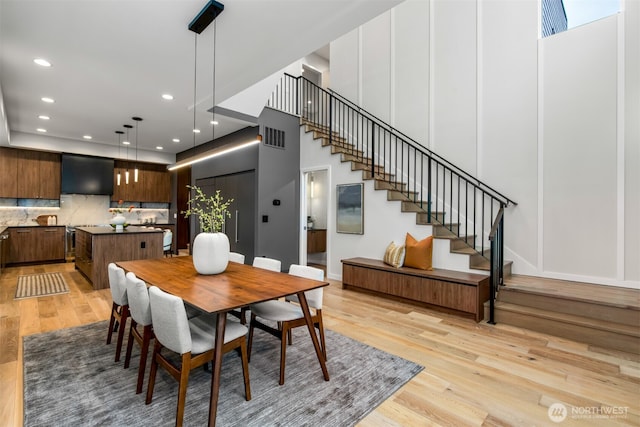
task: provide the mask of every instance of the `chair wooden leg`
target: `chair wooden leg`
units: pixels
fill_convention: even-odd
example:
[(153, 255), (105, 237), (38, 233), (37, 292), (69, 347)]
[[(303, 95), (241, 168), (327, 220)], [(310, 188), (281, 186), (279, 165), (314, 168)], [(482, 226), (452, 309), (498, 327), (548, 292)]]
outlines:
[(121, 315), (120, 328), (118, 332), (118, 337), (117, 341), (115, 361), (118, 362), (120, 359), (123, 340), (124, 334), (126, 327), (126, 321), (128, 317), (129, 313), (128, 307), (129, 306), (125, 305), (121, 307), (122, 311)]
[(106, 344), (110, 344), (115, 322), (115, 318), (114, 313), (116, 312), (117, 308), (117, 304), (113, 301), (112, 308), (110, 318), (108, 333)]
[(137, 326), (137, 322), (132, 318), (131, 320), (129, 332), (127, 345), (125, 359), (124, 367), (125, 369), (129, 368), (132, 350), (134, 338), (134, 331)]
[(157, 359), (161, 350), (161, 344), (156, 340), (153, 353), (151, 366), (150, 371), (148, 386), (145, 404), (150, 404), (152, 400), (153, 393), (158, 365)]
[(252, 344), (254, 329), (256, 318), (255, 314), (251, 314), (248, 336), (247, 353), (247, 361), (250, 362), (251, 352), (252, 348)]
[(191, 352), (182, 355), (182, 363), (180, 371), (178, 398), (176, 417), (176, 427), (181, 427), (183, 423), (185, 405), (189, 374), (191, 369)]
[(286, 352), (287, 342), (287, 338), (291, 330), (289, 328), (288, 322), (282, 322), (281, 346), (280, 369), (280, 375), (279, 384), (282, 385), (284, 384), (285, 370)]
[(142, 390), (148, 352), (153, 333), (151, 324), (144, 327), (143, 334), (143, 341), (141, 347), (141, 351), (139, 365), (138, 376), (136, 388), (136, 394), (142, 393)]
[(245, 391), (245, 397), (247, 401), (251, 401), (251, 395), (250, 384), (248, 363), (247, 350), (247, 344), (243, 337), (240, 346), (240, 348), (242, 365), (244, 381)]
[(326, 363), (327, 359), (327, 355), (326, 346), (325, 336), (322, 317), (321, 310), (318, 309), (316, 315), (318, 319), (317, 324), (319, 330), (320, 336), (320, 343), (323, 355)]

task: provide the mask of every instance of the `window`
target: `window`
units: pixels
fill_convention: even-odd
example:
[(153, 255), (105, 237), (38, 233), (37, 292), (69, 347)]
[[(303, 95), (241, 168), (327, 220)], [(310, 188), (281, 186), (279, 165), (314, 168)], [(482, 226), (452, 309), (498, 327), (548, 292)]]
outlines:
[(614, 14), (618, 13), (620, 9), (620, 0), (541, 0), (541, 6), (542, 24), (541, 33), (543, 38), (581, 25), (589, 23)]

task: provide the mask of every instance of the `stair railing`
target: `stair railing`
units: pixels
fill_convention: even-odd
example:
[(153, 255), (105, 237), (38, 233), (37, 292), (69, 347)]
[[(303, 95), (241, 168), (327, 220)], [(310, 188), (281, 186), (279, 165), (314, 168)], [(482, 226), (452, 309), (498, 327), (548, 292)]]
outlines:
[[(493, 264), (491, 260), (490, 234), (498, 215), (503, 221), (503, 210), (510, 205), (517, 205), (513, 201), (365, 110), (333, 91), (323, 89), (302, 77), (296, 77), (285, 74), (270, 97), (267, 106), (300, 117), (302, 122), (311, 125), (318, 137), (324, 138), (333, 149), (362, 169), (367, 179), (376, 179), (376, 184), (397, 192), (401, 199), (417, 210), (422, 223), (438, 224), (447, 230), (446, 234), (463, 242), (477, 263), (488, 263), (492, 274), (503, 277), (503, 262)], [(496, 240), (501, 255), (503, 251), (502, 225), (500, 225), (500, 238)]]
[(500, 288), (503, 284), (504, 278), (503, 266), (504, 262), (504, 256), (503, 252), (504, 248), (503, 234), (504, 224), (504, 208), (501, 207), (496, 216), (489, 234), (490, 246), (490, 297), (489, 302), (490, 308), (489, 312), (490, 314), (488, 323), (495, 324), (495, 319), (494, 315), (495, 309), (495, 299)]

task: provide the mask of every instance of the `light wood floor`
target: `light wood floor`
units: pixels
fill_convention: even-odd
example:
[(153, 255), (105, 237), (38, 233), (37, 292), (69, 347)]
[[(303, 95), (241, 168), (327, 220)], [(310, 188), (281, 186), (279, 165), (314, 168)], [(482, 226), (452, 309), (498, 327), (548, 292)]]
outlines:
[[(640, 425), (640, 361), (633, 355), (591, 348), (583, 344), (504, 325), (493, 326), (358, 292), (342, 290), (339, 283), (333, 281), (325, 295), (324, 319), (326, 327), (355, 339), (423, 365), (425, 369), (361, 422), (360, 426), (481, 426), (535, 426), (546, 425), (579, 426)], [(111, 301), (109, 289), (94, 291), (70, 263), (4, 269), (0, 280), (0, 426), (22, 426), (22, 336), (89, 323), (108, 318)], [(18, 275), (61, 270), (70, 286), (70, 294), (17, 301), (13, 300)], [(552, 423), (547, 415), (549, 406), (559, 402), (574, 406), (583, 418), (573, 415), (570, 405), (567, 419), (559, 424)], [(616, 410), (619, 418), (587, 415), (602, 407), (605, 411)]]

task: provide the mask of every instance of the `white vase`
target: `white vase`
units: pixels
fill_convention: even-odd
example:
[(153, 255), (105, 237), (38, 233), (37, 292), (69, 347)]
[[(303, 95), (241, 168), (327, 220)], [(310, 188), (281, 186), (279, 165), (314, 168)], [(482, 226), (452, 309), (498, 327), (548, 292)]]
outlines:
[(224, 271), (227, 267), (229, 259), (230, 246), (228, 238), (226, 234), (218, 232), (219, 233), (200, 233), (195, 237), (193, 245), (193, 263), (197, 273), (205, 275), (218, 274)]
[(126, 219), (122, 214), (118, 214), (112, 218), (111, 223), (115, 225), (116, 226), (115, 228), (116, 232), (122, 232), (124, 229), (123, 225), (126, 223)]

